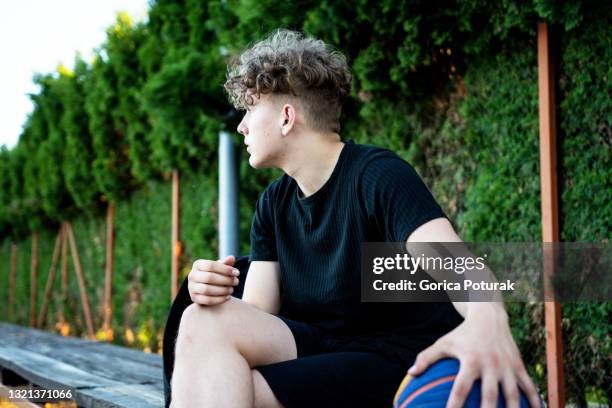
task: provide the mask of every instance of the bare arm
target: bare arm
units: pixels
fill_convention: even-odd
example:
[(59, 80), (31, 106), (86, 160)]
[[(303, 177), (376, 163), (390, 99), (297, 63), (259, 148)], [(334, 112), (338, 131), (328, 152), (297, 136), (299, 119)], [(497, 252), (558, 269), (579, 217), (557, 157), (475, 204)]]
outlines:
[[(456, 309), (465, 319), (459, 326), (439, 339), (430, 347), (419, 353), (414, 366), (409, 370), (410, 374), (419, 375), (430, 365), (438, 359), (451, 356), (459, 359), (461, 366), (452, 389), (447, 408), (461, 408), (468, 391), (476, 379), (482, 378), (482, 394), (481, 407), (492, 408), (496, 406), (499, 385), (500, 383), (507, 405), (511, 407), (519, 407), (519, 397), (518, 388), (522, 389), (526, 394), (532, 407), (540, 407), (540, 400), (536, 389), (526, 370), (521, 358), (520, 353), (511, 333), (507, 315), (502, 302), (452, 302)], [(410, 253), (410, 246), (420, 242), (462, 242), (450, 223), (446, 218), (437, 218), (422, 225), (411, 234), (406, 243)]]
[[(432, 220), (418, 227), (407, 239), (407, 247), (410, 252), (411, 244), (421, 242), (464, 242), (457, 234), (448, 219), (441, 217)], [(478, 303), (453, 302), (453, 304), (458, 313), (465, 317), (469, 306), (478, 307)]]
[(245, 284), (242, 300), (256, 307), (261, 310), (271, 314), (278, 314), (281, 305), (280, 292), (280, 267), (278, 262), (266, 261), (252, 261), (250, 265)]

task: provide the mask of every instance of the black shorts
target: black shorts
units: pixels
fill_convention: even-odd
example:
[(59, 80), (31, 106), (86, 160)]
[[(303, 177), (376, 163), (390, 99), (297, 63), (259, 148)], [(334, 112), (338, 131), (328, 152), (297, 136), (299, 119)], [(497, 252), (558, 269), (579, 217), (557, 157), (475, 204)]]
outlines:
[(266, 380), (277, 398), (286, 408), (363, 407), (375, 408), (391, 407), (395, 393), (407, 371), (406, 363), (395, 359), (385, 351), (387, 347), (375, 338), (364, 336), (328, 336), (312, 325), (277, 316), (287, 324), (293, 334), (297, 347), (297, 359), (256, 367)]

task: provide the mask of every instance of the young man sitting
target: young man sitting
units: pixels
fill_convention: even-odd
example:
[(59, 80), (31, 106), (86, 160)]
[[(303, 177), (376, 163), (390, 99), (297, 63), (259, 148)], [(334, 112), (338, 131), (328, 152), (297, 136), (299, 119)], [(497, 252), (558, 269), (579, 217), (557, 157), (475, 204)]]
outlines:
[(245, 51), (229, 67), (225, 87), (235, 108), (247, 110), (237, 129), (243, 136), (253, 169), (275, 167), (286, 173), (267, 187), (258, 199), (251, 228), (251, 262), (242, 300), (230, 296), (239, 279), (232, 255), (222, 260), (196, 260), (189, 275), (189, 293), (194, 303), (183, 312), (176, 344), (172, 391), (172, 407), (389, 407), (407, 369), (417, 375), (441, 357), (455, 357), (462, 363), (447, 406), (459, 408), (475, 380), (482, 379), (482, 407), (495, 407), (500, 385), (509, 407), (518, 407), (519, 387), (527, 393), (532, 406), (539, 406), (536, 390), (524, 367), (509, 328), (507, 316), (502, 303), (361, 303), (360, 298), (361, 242), (461, 242), (451, 224), (413, 167), (389, 150), (341, 141), (339, 121), (341, 106), (351, 90), (351, 75), (344, 55), (320, 41), (282, 28)]

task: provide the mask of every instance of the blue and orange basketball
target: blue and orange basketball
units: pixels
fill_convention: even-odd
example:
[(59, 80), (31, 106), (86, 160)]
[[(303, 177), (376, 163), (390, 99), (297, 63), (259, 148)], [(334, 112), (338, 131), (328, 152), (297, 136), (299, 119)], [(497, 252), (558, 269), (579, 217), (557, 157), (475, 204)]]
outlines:
[[(414, 376), (407, 375), (402, 382), (395, 396), (393, 408), (444, 408), (449, 397), (456, 376), (459, 370), (459, 362), (455, 359), (443, 359), (433, 364), (422, 374), (418, 376)], [(477, 380), (474, 384), (468, 395), (463, 407), (472, 408), (480, 407), (481, 399), (481, 381)], [(521, 390), (520, 397), (520, 408), (529, 408), (529, 404), (527, 398)], [(498, 397), (497, 408), (502, 408), (506, 406), (502, 391), (500, 387)]]

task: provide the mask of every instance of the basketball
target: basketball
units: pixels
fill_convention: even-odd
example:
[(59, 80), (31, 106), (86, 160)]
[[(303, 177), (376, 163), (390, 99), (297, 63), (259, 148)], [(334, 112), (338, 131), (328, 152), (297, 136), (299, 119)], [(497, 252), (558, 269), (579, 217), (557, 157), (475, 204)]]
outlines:
[[(393, 408), (444, 408), (449, 397), (456, 376), (459, 370), (459, 361), (455, 359), (442, 359), (431, 365), (425, 372), (418, 376), (406, 375), (399, 387), (395, 395)], [(481, 399), (481, 381), (477, 379), (474, 383), (465, 401), (463, 406), (469, 408), (475, 408), (480, 407)], [(501, 408), (506, 406), (502, 389), (500, 386), (496, 408)], [(529, 408), (529, 403), (524, 393), (520, 390), (520, 408)]]

